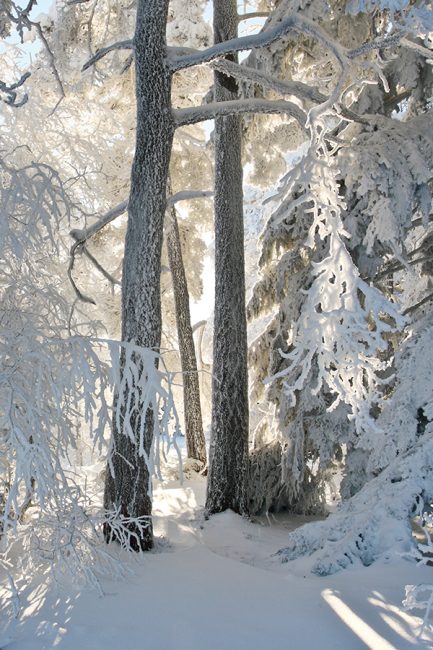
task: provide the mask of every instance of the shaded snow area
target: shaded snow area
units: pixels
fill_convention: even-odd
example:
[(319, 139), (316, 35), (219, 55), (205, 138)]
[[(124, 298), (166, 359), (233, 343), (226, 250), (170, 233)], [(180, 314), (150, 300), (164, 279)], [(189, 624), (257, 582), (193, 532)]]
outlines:
[(419, 567), (400, 558), (366, 568), (354, 567), (331, 577), (322, 578), (309, 574), (306, 560), (283, 564), (274, 553), (286, 543), (288, 531), (303, 522), (302, 518), (284, 516), (251, 522), (230, 512), (217, 515), (205, 522), (203, 513), (205, 479), (193, 476), (181, 486), (175, 480), (156, 489), (154, 510), (157, 547), (153, 552), (125, 559), (131, 573), (122, 581), (102, 580), (105, 596), (101, 597), (92, 591), (62, 584), (48, 590), (35, 580), (21, 597), (22, 611), (18, 619), (6, 624), (5, 606), (0, 631), (0, 648), (11, 650), (39, 650), (51, 648), (66, 650), (172, 650), (240, 650), (328, 648), (346, 650), (369, 648), (380, 650), (420, 647), (433, 648), (433, 632), (429, 628), (418, 638), (421, 620), (401, 610), (405, 584), (415, 582), (432, 582), (433, 569), (427, 566)]

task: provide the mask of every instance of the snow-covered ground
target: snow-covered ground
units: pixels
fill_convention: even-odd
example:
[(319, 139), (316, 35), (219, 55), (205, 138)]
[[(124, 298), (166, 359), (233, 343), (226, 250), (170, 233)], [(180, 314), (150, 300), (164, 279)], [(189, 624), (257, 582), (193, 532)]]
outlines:
[(182, 487), (175, 481), (155, 490), (155, 525), (158, 542), (156, 551), (128, 560), (131, 575), (122, 581), (101, 581), (106, 595), (101, 598), (95, 592), (60, 586), (48, 590), (40, 583), (34, 581), (21, 598), (22, 612), (18, 620), (7, 623), (4, 608), (0, 631), (0, 648), (11, 650), (39, 650), (51, 648), (66, 650), (235, 650), (289, 649), (296, 650), (319, 648), (348, 650), (366, 648), (377, 650), (433, 647), (433, 630), (426, 630), (421, 639), (416, 637), (422, 620), (401, 610), (405, 584), (413, 582), (415, 574), (419, 582), (433, 582), (433, 570), (429, 567), (417, 567), (402, 559), (374, 565), (368, 568), (356, 567), (327, 578), (320, 578), (308, 573), (307, 562), (282, 564), (273, 554), (285, 544), (288, 530), (302, 522), (301, 518), (283, 518), (251, 522), (228, 512), (203, 520), (204, 479), (197, 477), (185, 481)]

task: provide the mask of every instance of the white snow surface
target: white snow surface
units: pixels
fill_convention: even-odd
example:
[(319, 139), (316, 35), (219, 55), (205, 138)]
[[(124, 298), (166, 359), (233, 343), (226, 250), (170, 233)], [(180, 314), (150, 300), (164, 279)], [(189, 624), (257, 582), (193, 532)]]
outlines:
[(429, 627), (418, 637), (422, 619), (401, 610), (405, 583), (433, 582), (433, 568), (416, 565), (400, 558), (366, 567), (354, 567), (324, 579), (309, 573), (307, 560), (283, 564), (273, 554), (286, 543), (288, 531), (306, 520), (301, 517), (280, 516), (251, 522), (228, 511), (204, 521), (205, 479), (192, 475), (181, 487), (176, 479), (155, 489), (154, 515), (157, 544), (155, 551), (125, 560), (130, 567), (130, 575), (123, 581), (102, 580), (105, 596), (100, 597), (93, 591), (64, 584), (47, 589), (41, 579), (34, 579), (21, 596), (22, 612), (17, 620), (7, 621), (6, 613), (8, 596), (6, 581), (0, 581), (0, 648), (11, 650), (44, 650), (50, 648), (65, 650), (232, 650), (286, 649), (297, 650), (320, 648), (335, 650), (433, 648), (433, 630)]

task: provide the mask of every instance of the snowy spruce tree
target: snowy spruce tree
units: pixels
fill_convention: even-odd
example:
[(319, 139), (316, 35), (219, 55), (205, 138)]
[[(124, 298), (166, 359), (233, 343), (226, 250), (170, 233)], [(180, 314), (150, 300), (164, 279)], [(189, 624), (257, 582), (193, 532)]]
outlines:
[[(304, 51), (302, 39), (289, 42), (286, 49), (274, 48), (262, 58), (255, 83), (281, 93), (297, 87), (310, 105), (307, 124), (310, 138), (296, 154), (299, 161), (282, 180), (263, 238), (262, 266), (265, 271), (249, 306), (252, 317), (279, 304), (279, 310), (252, 347), (251, 356), (259, 372), (254, 388), (258, 397), (264, 395), (259, 381), (267, 378), (267, 396), (276, 405), (257, 432), (252, 468), (255, 481), (263, 479), (263, 467), (275, 467), (282, 461), (283, 472), (253, 493), (253, 508), (285, 507), (302, 512), (323, 508), (323, 493), (333, 463), (344, 461), (345, 477), (340, 488), (345, 498), (366, 487), (315, 532), (308, 527), (294, 534), (285, 558), (316, 551), (316, 570), (323, 574), (361, 558), (366, 565), (386, 549), (376, 524), (383, 515), (401, 521), (401, 532), (387, 538), (389, 546), (397, 539), (410, 543), (409, 516), (419, 493), (430, 494), (428, 438), (418, 439), (429, 428), (424, 399), (413, 401), (410, 429), (407, 416), (386, 426), (397, 390), (401, 356), (393, 354), (403, 340), (411, 341), (411, 322), (430, 301), (426, 247), (420, 241), (429, 240), (431, 153), (429, 98), (431, 94), (429, 36), (430, 8), (408, 5), (398, 19), (393, 6), (382, 6), (383, 14), (366, 13), (370, 7), (335, 2), (328, 14), (313, 3), (303, 8), (333, 41), (335, 63), (326, 54), (326, 39)], [(377, 57), (372, 48), (346, 68), (339, 55), (349, 47), (360, 53), (365, 38), (390, 38), (393, 30), (405, 30), (405, 34)], [(322, 65), (328, 79), (316, 96), (304, 86), (311, 71), (314, 76)], [(269, 78), (287, 57), (296, 76), (290, 82)], [(294, 3), (280, 3), (271, 21), (294, 9)], [(361, 513), (368, 500), (377, 504), (368, 519)], [(387, 505), (372, 497), (374, 489), (389, 495)], [(414, 273), (424, 278), (413, 291)], [(410, 485), (411, 476), (417, 474), (418, 483)], [(341, 545), (330, 541), (342, 538)], [(274, 439), (280, 440), (275, 452)], [(322, 551), (324, 537), (329, 540)]]

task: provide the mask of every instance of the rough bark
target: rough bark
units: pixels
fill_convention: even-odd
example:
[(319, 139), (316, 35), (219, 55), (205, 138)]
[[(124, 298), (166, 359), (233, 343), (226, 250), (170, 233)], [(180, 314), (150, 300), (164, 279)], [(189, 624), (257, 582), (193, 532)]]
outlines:
[(166, 234), (169, 263), (172, 278), (179, 348), (180, 352), (183, 381), (183, 392), (185, 428), (188, 458), (196, 459), (206, 466), (206, 451), (205, 440), (203, 431), (199, 382), (195, 349), (190, 314), (188, 287), (183, 260), (179, 230), (175, 208), (172, 208), (168, 216)]
[[(230, 508), (239, 513), (247, 513), (248, 423), (247, 351), (247, 336), (245, 310), (245, 287), (241, 139), (241, 117), (234, 115), (215, 119), (215, 304), (213, 358), (213, 386), (211, 444), (209, 459), (209, 472), (206, 507), (209, 513), (215, 513)], [(236, 37), (238, 21), (236, 0), (214, 0), (214, 30), (216, 43)], [(215, 76), (215, 101), (233, 100), (238, 98), (237, 82), (233, 79), (216, 71)], [(230, 60), (236, 60), (234, 56), (229, 56)]]
[[(161, 333), (160, 277), (164, 215), (166, 210), (166, 191), (174, 125), (170, 106), (171, 75), (167, 65), (165, 36), (167, 13), (169, 0), (139, 0), (134, 41), (135, 51), (137, 116), (136, 146), (131, 175), (131, 185), (128, 209), (128, 222), (125, 246), (122, 285), (122, 341), (133, 341), (136, 345), (159, 350)], [(123, 431), (127, 394), (120, 394), (118, 398), (122, 415), (120, 428), (113, 424), (113, 456), (114, 477), (108, 468), (105, 492), (105, 508), (118, 508), (124, 517), (150, 517), (152, 504), (149, 488), (149, 473), (144, 457), (139, 454), (138, 445), (130, 440)], [(142, 417), (145, 418), (145, 451), (149, 453), (153, 434), (153, 413), (140, 411), (139, 405), (130, 418), (133, 429), (137, 437)], [(132, 523), (129, 530), (134, 534), (129, 545), (135, 550), (148, 550), (153, 544), (151, 519), (144, 533)], [(105, 531), (106, 540), (116, 538), (115, 531), (107, 525)]]

